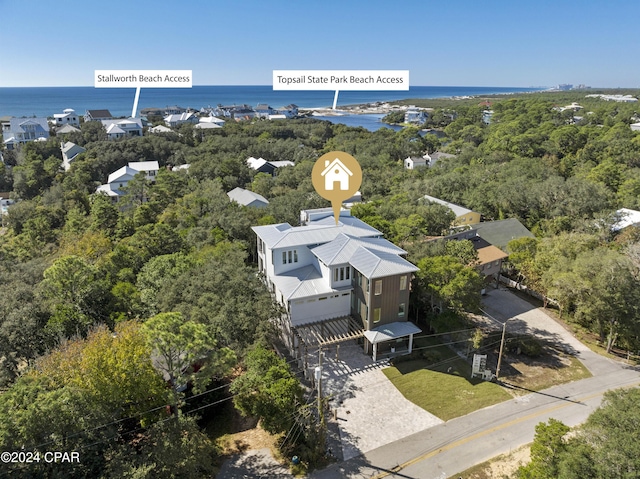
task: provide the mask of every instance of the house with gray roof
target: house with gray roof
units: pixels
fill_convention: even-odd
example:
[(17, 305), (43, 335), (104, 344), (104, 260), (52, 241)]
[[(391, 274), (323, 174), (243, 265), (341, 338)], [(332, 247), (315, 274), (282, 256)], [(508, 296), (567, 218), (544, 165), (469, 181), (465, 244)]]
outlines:
[(105, 120), (101, 120), (101, 122), (105, 128), (107, 136), (110, 140), (134, 136), (142, 136), (143, 130), (142, 120), (139, 118), (126, 118), (128, 119)]
[(519, 239), (524, 237), (535, 238), (535, 235), (530, 231), (516, 218), (510, 218), (504, 220), (490, 221), (479, 223), (471, 226), (478, 236), (482, 238), (488, 242), (504, 251), (507, 251), (507, 244), (512, 240)]
[(86, 110), (84, 117), (84, 121), (96, 121), (109, 120), (113, 119), (113, 117), (109, 110), (105, 109), (99, 109), (95, 110)]
[(11, 117), (8, 122), (2, 122), (2, 128), (3, 140), (6, 148), (10, 150), (19, 145), (32, 141), (46, 141), (49, 137), (49, 125), (46, 118), (17, 118)]
[(237, 187), (227, 193), (231, 201), (235, 201), (237, 203), (242, 206), (247, 206), (251, 207), (262, 208), (266, 207), (269, 203), (269, 201), (261, 195), (251, 191), (238, 187)]
[(459, 205), (434, 197), (426, 195), (422, 198), (431, 203), (436, 203), (447, 207), (454, 213), (455, 217), (452, 226), (468, 225), (473, 224), (480, 223), (481, 219), (481, 214)]
[[(407, 252), (382, 237), (382, 233), (359, 219), (351, 216), (349, 210), (341, 210), (337, 225), (331, 208), (301, 212), (302, 225), (294, 227), (286, 223), (252, 227), (257, 237), (258, 268), (274, 298), (286, 311), (286, 326), (283, 330), (285, 342), (294, 354), (302, 342), (307, 346), (339, 342), (340, 338), (364, 337), (365, 352), (373, 354), (374, 360), (383, 355), (402, 351), (408, 353), (412, 351), (413, 337), (420, 329), (409, 321), (408, 309), (411, 279), (418, 268), (404, 258)], [(384, 330), (386, 334), (376, 334)]]
[(65, 171), (69, 170), (72, 162), (76, 159), (79, 154), (86, 152), (86, 149), (72, 142), (61, 142), (61, 149), (63, 160), (63, 167)]

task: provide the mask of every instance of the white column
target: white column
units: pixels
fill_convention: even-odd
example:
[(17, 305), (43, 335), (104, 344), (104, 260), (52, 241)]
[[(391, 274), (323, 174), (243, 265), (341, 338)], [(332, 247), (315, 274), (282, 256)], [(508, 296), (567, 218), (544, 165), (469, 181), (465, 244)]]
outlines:
[(413, 334), (412, 332), (409, 336), (409, 340), (408, 351), (409, 355), (412, 351), (413, 341)]
[(373, 361), (376, 362), (377, 358), (377, 343), (373, 343)]

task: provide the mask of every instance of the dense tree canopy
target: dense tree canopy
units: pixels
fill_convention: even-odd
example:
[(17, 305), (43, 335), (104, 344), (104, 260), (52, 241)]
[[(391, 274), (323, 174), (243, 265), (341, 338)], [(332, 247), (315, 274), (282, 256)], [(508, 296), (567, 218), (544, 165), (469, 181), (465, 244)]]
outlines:
[[(374, 132), (311, 119), (277, 121), (227, 122), (223, 128), (200, 132), (187, 125), (176, 134), (152, 135), (107, 142), (103, 125), (90, 121), (65, 138), (87, 149), (63, 172), (58, 138), (32, 143), (6, 155), (0, 174), (0, 190), (10, 189), (18, 202), (10, 208), (0, 227), (0, 282), (9, 294), (0, 295), (0, 384), (8, 389), (0, 395), (0, 410), (4, 419), (11, 410), (11, 421), (0, 423), (0, 441), (5, 449), (67, 440), (67, 445), (90, 448), (95, 459), (76, 475), (96, 478), (95, 471), (106, 471), (113, 476), (161, 476), (168, 467), (168, 445), (178, 437), (185, 439), (174, 451), (186, 459), (181, 465), (184, 476), (210, 470), (207, 460), (199, 470), (193, 456), (212, 452), (191, 417), (151, 424), (153, 417), (126, 419), (125, 415), (169, 404), (161, 378), (144, 359), (150, 345), (138, 343), (141, 323), (147, 331), (159, 317), (173, 320), (176, 345), (191, 333), (213, 350), (232, 349), (240, 362), (251, 352), (237, 386), (246, 396), (237, 405), (247, 413), (276, 418), (299, 394), (285, 367), (254, 346), (273, 338), (273, 319), (282, 313), (256, 274), (256, 240), (250, 226), (283, 222), (297, 225), (300, 209), (330, 206), (314, 190), (309, 176), (315, 160), (328, 151), (341, 150), (353, 154), (363, 167), (362, 202), (351, 211), (408, 252), (408, 258), (420, 267), (412, 292), (413, 309), (468, 311), (478, 306), (481, 279), (474, 267), (476, 257), (464, 242), (441, 247), (426, 243), (427, 238), (449, 232), (454, 215), (447, 207), (424, 200), (428, 194), (482, 213), (485, 219), (519, 218), (537, 237), (509, 243), (511, 276), (544, 295), (567, 318), (596, 333), (607, 348), (640, 348), (638, 229), (612, 230), (616, 208), (640, 208), (640, 135), (628, 127), (637, 120), (636, 106), (588, 98), (580, 93), (541, 94), (490, 98), (494, 113), (489, 125), (482, 121), (484, 105), (478, 99), (410, 101), (418, 106), (432, 108), (426, 127), (439, 129), (433, 136), (409, 127), (398, 133), (385, 127)], [(154, 184), (140, 178), (131, 183), (124, 201), (116, 204), (95, 190), (114, 170), (139, 160), (159, 162), (161, 168)], [(237, 186), (255, 191), (270, 200), (266, 209), (252, 209), (230, 202), (226, 192)], [(273, 176), (254, 172), (245, 162), (249, 156), (294, 162)], [(401, 162), (408, 156), (433, 153), (436, 148), (455, 156), (442, 157), (432, 166), (405, 171)], [(124, 379), (108, 383), (98, 364), (104, 363), (107, 372)], [(576, 464), (593, 452), (584, 443), (581, 455), (572, 456)], [(578, 101), (584, 109), (579, 113), (560, 107)], [(254, 386), (260, 389), (259, 402), (247, 392)], [(188, 164), (189, 170), (171, 171), (171, 166)], [(144, 388), (153, 394), (141, 397)], [(216, 376), (210, 369), (203, 376)]]

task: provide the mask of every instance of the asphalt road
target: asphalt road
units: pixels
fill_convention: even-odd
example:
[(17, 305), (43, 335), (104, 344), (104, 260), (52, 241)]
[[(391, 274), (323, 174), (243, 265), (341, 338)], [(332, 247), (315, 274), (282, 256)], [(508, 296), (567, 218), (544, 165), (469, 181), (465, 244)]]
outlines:
[[(513, 325), (520, 321), (520, 328), (527, 328), (543, 336), (552, 331), (553, 338), (565, 343), (590, 369), (594, 377), (558, 386), (536, 393), (531, 393), (424, 430), (313, 474), (313, 479), (362, 478), (445, 479), (468, 468), (528, 443), (533, 440), (536, 425), (553, 417), (572, 427), (581, 423), (600, 405), (603, 395), (607, 390), (640, 385), (640, 368), (631, 368), (595, 354), (582, 345), (542, 311), (534, 308), (528, 303), (505, 291), (497, 291), (485, 300), (485, 307), (501, 321), (514, 318)], [(373, 428), (384, 428), (384, 424), (371, 424)]]
[(425, 430), (313, 474), (311, 478), (379, 478), (388, 477), (410, 479), (445, 479), (472, 466), (531, 442), (533, 438), (536, 425), (553, 417), (570, 426), (581, 424), (600, 405), (603, 393), (607, 390), (640, 385), (640, 374), (637, 369), (621, 367), (605, 376), (594, 377), (559, 386), (537, 393), (533, 393), (484, 409)]

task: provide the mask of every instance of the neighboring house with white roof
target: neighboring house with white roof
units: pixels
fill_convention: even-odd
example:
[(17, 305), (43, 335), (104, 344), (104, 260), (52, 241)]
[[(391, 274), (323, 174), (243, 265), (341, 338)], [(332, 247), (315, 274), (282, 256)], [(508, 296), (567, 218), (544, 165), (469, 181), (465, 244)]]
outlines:
[(122, 167), (109, 175), (107, 183), (99, 186), (95, 193), (103, 193), (109, 196), (116, 202), (124, 193), (123, 188), (127, 186), (130, 181), (134, 179), (135, 175), (139, 173), (145, 173), (145, 177), (148, 181), (155, 182), (159, 169), (159, 165), (157, 161), (143, 161), (139, 162), (132, 162), (127, 165)]
[(282, 324), (284, 338), (293, 354), (303, 346), (325, 345), (364, 336), (366, 352), (372, 352), (375, 361), (381, 353), (411, 352), (413, 337), (420, 329), (408, 321), (408, 310), (411, 278), (418, 268), (404, 259), (405, 251), (383, 238), (381, 232), (352, 216), (348, 210), (341, 211), (337, 226), (331, 208), (301, 212), (301, 218), (307, 221), (301, 226), (293, 227), (287, 223), (251, 227), (257, 236), (258, 268), (273, 296), (286, 310), (286, 321)]
[(227, 193), (231, 201), (234, 201), (240, 205), (245, 206), (260, 208), (266, 207), (269, 203), (269, 201), (261, 195), (251, 191), (238, 187), (237, 187)]
[(65, 125), (61, 127), (56, 129), (56, 136), (68, 134), (81, 131), (80, 129), (75, 127), (71, 125)]
[(409, 157), (404, 160), (404, 165), (405, 169), (414, 169), (420, 167), (425, 167), (429, 165), (429, 159), (428, 155), (421, 157)]
[(101, 122), (105, 128), (107, 136), (110, 140), (133, 136), (142, 136), (143, 130), (142, 120), (139, 118), (126, 118), (128, 119), (105, 120), (101, 120)]
[(454, 213), (455, 219), (452, 224), (455, 226), (476, 224), (481, 222), (481, 214), (473, 211), (462, 206), (458, 205), (427, 195), (426, 194), (423, 198), (428, 201), (446, 206)]
[(630, 125), (631, 130), (634, 131), (640, 131), (640, 123), (634, 123)]
[(61, 127), (67, 125), (75, 126), (79, 126), (80, 122), (79, 117), (75, 111), (75, 110), (69, 108), (64, 110), (63, 109), (63, 113), (54, 114), (55, 127)]
[(404, 121), (405, 123), (416, 124), (424, 124), (428, 119), (428, 114), (426, 111), (420, 110), (416, 108), (410, 108), (405, 112)]
[(3, 140), (6, 147), (10, 150), (19, 145), (31, 141), (46, 141), (49, 137), (49, 125), (46, 118), (17, 118), (11, 117), (8, 122), (2, 123)]
[(199, 123), (194, 127), (200, 129), (210, 129), (219, 128), (224, 127), (225, 121), (221, 119), (214, 116), (207, 116), (205, 117), (199, 117)]
[(283, 114), (288, 118), (293, 118), (298, 116), (299, 112), (299, 108), (297, 105), (293, 104), (289, 104), (289, 105), (283, 107), (278, 110), (279, 114)]
[(612, 225), (611, 230), (617, 232), (621, 230), (630, 226), (640, 226), (640, 211), (630, 209), (626, 208), (621, 208), (615, 212), (615, 217), (617, 221)]
[(65, 171), (68, 171), (72, 163), (76, 158), (79, 154), (84, 153), (86, 149), (72, 142), (61, 142), (61, 149), (63, 160), (63, 167)]
[(175, 127), (185, 123), (198, 124), (199, 120), (195, 114), (191, 112), (186, 112), (178, 114), (173, 114), (165, 116), (164, 119), (166, 126), (171, 127)]
[(156, 126), (148, 129), (149, 133), (159, 134), (160, 133), (173, 133), (173, 130), (164, 125), (158, 125)]
[(418, 167), (424, 167), (426, 166), (431, 167), (435, 165), (440, 159), (445, 158), (455, 158), (455, 155), (442, 152), (435, 152), (430, 154), (426, 154), (421, 157), (409, 157), (404, 160), (404, 167), (407, 169), (414, 169)]

